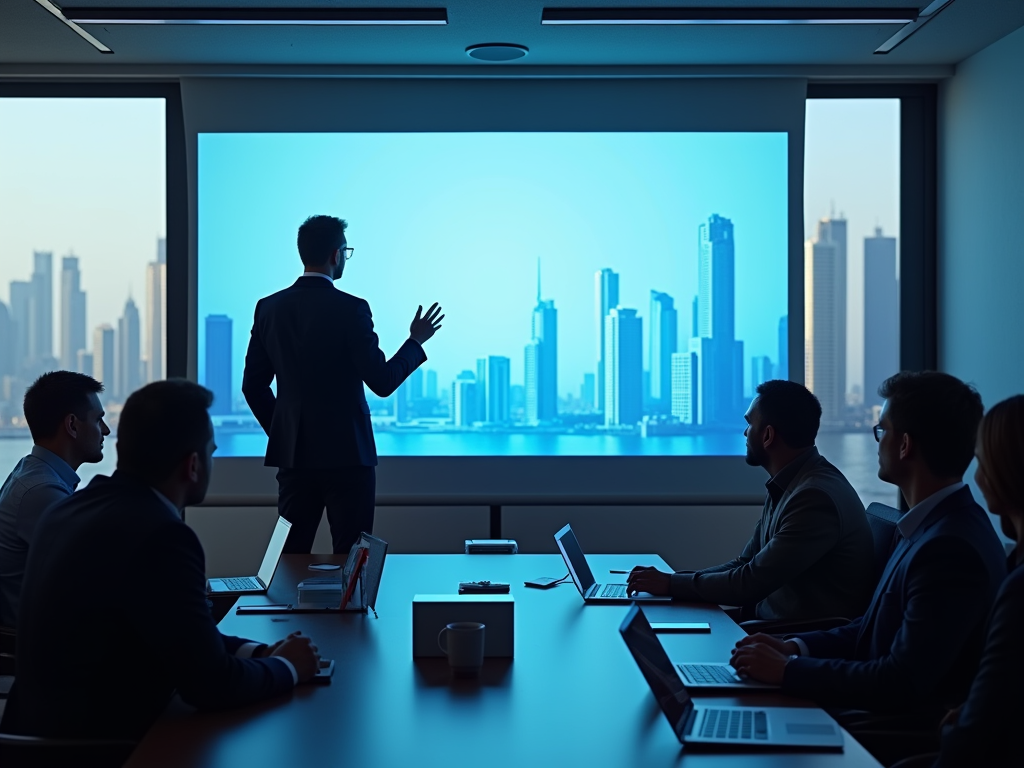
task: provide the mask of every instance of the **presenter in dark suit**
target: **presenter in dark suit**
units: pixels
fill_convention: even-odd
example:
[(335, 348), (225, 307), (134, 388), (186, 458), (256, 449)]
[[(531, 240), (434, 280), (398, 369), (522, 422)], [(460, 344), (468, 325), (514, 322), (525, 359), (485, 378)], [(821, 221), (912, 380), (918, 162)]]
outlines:
[(182, 521), (180, 510), (205, 498), (215, 445), (208, 410), (213, 395), (199, 385), (179, 379), (152, 383), (130, 395), (121, 413), (117, 436), (118, 466), (112, 477), (98, 476), (84, 489), (47, 510), (38, 523), (27, 563), (19, 615), (16, 678), (0, 727), (3, 732), (63, 738), (138, 739), (162, 711), (175, 691), (188, 703), (204, 710), (236, 707), (283, 694), (314, 675), (319, 659), (308, 638), (293, 635), (272, 646), (220, 634), (207, 608), (204, 553), (195, 533)]
[(975, 389), (945, 373), (900, 373), (884, 382), (879, 391), (885, 400), (875, 433), (879, 443), (879, 478), (898, 485), (911, 508), (899, 519), (891, 555), (865, 614), (849, 624), (829, 631), (796, 634), (786, 641), (759, 633), (739, 641), (731, 662), (742, 673), (761, 681), (781, 684), (784, 691), (839, 708), (915, 716), (920, 728), (936, 728), (943, 710), (963, 701), (977, 668), (985, 635), (986, 620), (1006, 570), (1004, 550), (984, 510), (976, 502), (961, 480), (974, 455), (975, 438), (984, 407)]
[[(325, 506), (335, 554), (347, 552), (362, 531), (372, 531), (374, 513), (376, 452), (364, 383), (379, 397), (389, 397), (426, 358), (422, 345), (439, 329), (443, 315), (435, 303), (424, 315), (419, 307), (410, 327), (410, 336), (389, 361), (380, 349), (367, 301), (334, 288), (354, 250), (347, 245), (344, 221), (330, 216), (312, 216), (298, 230), (298, 251), (306, 271), (293, 285), (257, 302), (241, 387), (248, 404), (268, 436), (265, 465), (278, 468), (279, 513), (293, 524), (284, 552), (309, 554)], [(277, 397), (269, 386), (277, 378)]]
[(950, 714), (942, 733), (941, 752), (935, 768), (1009, 767), (1024, 764), (1024, 752), (1019, 729), (1024, 719), (1024, 564), (1024, 453), (1024, 395), (1018, 395), (995, 405), (981, 422), (976, 450), (978, 462), (975, 479), (985, 498), (990, 512), (999, 516), (1003, 532), (1018, 543), (1009, 560), (1010, 572), (999, 591), (988, 624), (987, 638), (978, 671), (965, 704)]

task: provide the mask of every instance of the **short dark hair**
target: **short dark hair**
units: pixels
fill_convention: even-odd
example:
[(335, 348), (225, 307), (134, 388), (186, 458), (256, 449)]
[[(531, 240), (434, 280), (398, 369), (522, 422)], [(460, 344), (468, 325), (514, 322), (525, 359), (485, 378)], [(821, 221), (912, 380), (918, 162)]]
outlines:
[(182, 460), (193, 452), (202, 454), (211, 435), (211, 428), (208, 410), (213, 401), (213, 393), (205, 387), (184, 379), (168, 379), (151, 383), (134, 392), (125, 403), (120, 415), (117, 431), (118, 469), (136, 476), (152, 484), (166, 480)]
[(818, 399), (802, 384), (786, 380), (771, 380), (757, 385), (758, 408), (763, 426), (771, 425), (783, 442), (792, 448), (804, 448), (813, 446), (819, 427), (822, 410)]
[(43, 374), (25, 391), (23, 410), (33, 440), (43, 440), (55, 437), (68, 414), (72, 414), (83, 420), (90, 406), (89, 395), (103, 392), (103, 384), (88, 375), (70, 371), (60, 370)]
[(878, 394), (888, 401), (888, 415), (896, 431), (914, 438), (926, 466), (935, 476), (944, 478), (962, 476), (972, 461), (979, 425), (984, 412), (982, 400), (975, 388), (948, 374), (934, 371), (901, 372), (885, 380), (879, 387)]
[(308, 217), (298, 229), (297, 245), (301, 261), (307, 266), (319, 266), (325, 264), (330, 258), (341, 246), (347, 226), (347, 221), (335, 217), (324, 215), (317, 215)]

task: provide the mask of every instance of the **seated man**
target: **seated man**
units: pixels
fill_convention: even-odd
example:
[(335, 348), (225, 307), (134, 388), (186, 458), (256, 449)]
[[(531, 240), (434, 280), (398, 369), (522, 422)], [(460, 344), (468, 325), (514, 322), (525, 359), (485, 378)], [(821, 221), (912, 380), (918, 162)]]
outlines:
[(862, 502), (843, 474), (820, 455), (814, 446), (822, 411), (818, 400), (800, 383), (776, 380), (762, 383), (746, 414), (746, 462), (764, 468), (771, 477), (766, 484), (768, 491), (760, 521), (740, 556), (726, 563), (694, 572), (663, 573), (652, 568), (636, 567), (628, 577), (628, 590), (672, 596), (676, 599), (742, 606), (742, 618), (799, 620), (835, 616), (857, 616), (863, 611), (872, 587), (873, 543)]
[(208, 410), (213, 395), (206, 389), (183, 379), (151, 383), (128, 397), (118, 424), (118, 468), (112, 477), (97, 476), (86, 488), (50, 508), (38, 523), (25, 575), (19, 620), (16, 678), (0, 729), (9, 733), (66, 738), (139, 739), (177, 691), (186, 703), (205, 709), (237, 707), (284, 693), (315, 675), (319, 656), (307, 637), (292, 635), (271, 647), (220, 634), (207, 608), (204, 552), (195, 534), (181, 519), (182, 508), (200, 502), (206, 494), (215, 446)]
[(103, 438), (111, 432), (103, 420), (104, 412), (98, 397), (104, 386), (89, 376), (69, 371), (55, 371), (40, 376), (24, 394), (24, 413), (34, 444), (30, 453), (19, 461), (0, 489), (0, 626), (15, 627), (22, 581), (33, 531), (42, 512), (57, 501), (67, 498), (75, 491), (80, 479), (76, 472), (82, 463), (97, 463), (103, 459)]
[(885, 399), (875, 434), (879, 442), (879, 478), (898, 486), (911, 508), (898, 521), (893, 550), (866, 612), (849, 624), (832, 630), (797, 634), (787, 641), (759, 633), (740, 640), (731, 659), (736, 670), (760, 681), (781, 684), (783, 691), (830, 705), (879, 713), (897, 713), (922, 728), (937, 725), (941, 712), (963, 701), (979, 661), (987, 616), (1006, 570), (1003, 548), (985, 512), (961, 480), (974, 455), (975, 438), (984, 409), (975, 389), (943, 372), (900, 373), (883, 382), (879, 392)]

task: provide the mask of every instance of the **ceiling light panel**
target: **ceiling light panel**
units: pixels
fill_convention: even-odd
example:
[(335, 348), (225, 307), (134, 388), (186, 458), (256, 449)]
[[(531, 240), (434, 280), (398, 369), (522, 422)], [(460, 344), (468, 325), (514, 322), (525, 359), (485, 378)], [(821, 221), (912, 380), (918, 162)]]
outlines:
[(443, 8), (420, 8), (410, 9), (388, 8), (256, 8), (142, 7), (66, 7), (62, 8), (64, 17), (77, 24), (128, 25), (259, 25), (278, 26), (399, 25), (447, 25), (447, 10)]
[(542, 15), (542, 24), (547, 25), (834, 25), (857, 24), (908, 24), (918, 19), (917, 8), (880, 7), (876, 8), (852, 8), (712, 7), (693, 7), (621, 8), (544, 8)]

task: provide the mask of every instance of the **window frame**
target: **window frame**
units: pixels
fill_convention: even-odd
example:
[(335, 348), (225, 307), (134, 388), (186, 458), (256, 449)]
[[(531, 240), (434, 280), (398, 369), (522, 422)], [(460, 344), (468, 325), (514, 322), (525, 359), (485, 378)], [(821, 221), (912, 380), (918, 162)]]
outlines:
[[(106, 82), (0, 82), (0, 98), (163, 98), (165, 103), (166, 209), (165, 213), (167, 274), (165, 290), (166, 320), (164, 344), (166, 357), (165, 377), (185, 377), (187, 370), (188, 331), (188, 223), (185, 133), (180, 88), (177, 82), (112, 83)], [(77, 148), (70, 140), (64, 149), (74, 152)]]

